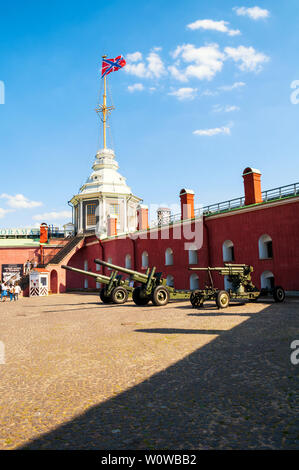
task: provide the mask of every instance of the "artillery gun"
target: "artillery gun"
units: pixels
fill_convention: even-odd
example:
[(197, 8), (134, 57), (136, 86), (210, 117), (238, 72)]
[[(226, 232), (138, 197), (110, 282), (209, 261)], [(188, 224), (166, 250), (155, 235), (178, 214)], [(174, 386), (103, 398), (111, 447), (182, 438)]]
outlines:
[[(190, 297), (190, 301), (193, 307), (202, 307), (205, 300), (215, 300), (216, 304), (218, 308), (224, 308), (228, 307), (230, 299), (236, 299), (252, 301), (256, 300), (262, 295), (272, 294), (276, 302), (283, 302), (285, 298), (285, 294), (284, 289), (280, 286), (276, 286), (271, 289), (266, 289), (258, 290), (251, 281), (251, 274), (253, 271), (253, 267), (245, 264), (230, 264), (226, 263), (224, 267), (190, 268), (188, 270), (197, 271), (207, 271), (210, 279), (210, 285), (205, 287), (205, 289), (198, 289), (192, 292)], [(230, 286), (227, 290), (220, 290), (214, 287), (213, 279), (211, 273), (212, 272), (218, 272), (220, 275), (227, 276), (227, 280)]]
[(95, 278), (97, 282), (106, 285), (100, 291), (100, 297), (103, 303), (107, 304), (110, 303), (121, 304), (125, 303), (128, 299), (129, 295), (133, 292), (133, 287), (129, 285), (129, 281), (123, 280), (121, 275), (118, 275), (117, 271), (112, 271), (110, 277), (100, 274), (91, 272), (68, 266), (62, 264), (62, 268), (71, 271), (76, 272), (83, 275)]
[(123, 267), (112, 264), (99, 259), (94, 259), (95, 263), (105, 266), (109, 268), (130, 275), (130, 280), (142, 284), (133, 290), (132, 299), (136, 305), (146, 305), (151, 301), (156, 306), (162, 306), (167, 304), (170, 299), (173, 300), (190, 299), (190, 290), (177, 290), (173, 287), (167, 286), (167, 280), (163, 278), (161, 272), (157, 273), (155, 267), (148, 269), (146, 273), (142, 273)]

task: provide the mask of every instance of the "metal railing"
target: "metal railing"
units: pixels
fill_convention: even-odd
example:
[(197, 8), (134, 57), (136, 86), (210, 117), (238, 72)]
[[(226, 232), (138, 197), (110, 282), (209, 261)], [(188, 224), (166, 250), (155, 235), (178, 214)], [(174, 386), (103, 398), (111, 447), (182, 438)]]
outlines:
[[(210, 215), (224, 212), (245, 207), (245, 196), (229, 200), (225, 201), (195, 209), (194, 214), (196, 219), (202, 215), (206, 216)], [(262, 192), (262, 199), (263, 203), (290, 197), (299, 196), (299, 182), (296, 183), (268, 190)], [(149, 228), (153, 228), (167, 225), (171, 225), (177, 222), (181, 221), (181, 212), (173, 215), (163, 218), (158, 221), (153, 221)]]

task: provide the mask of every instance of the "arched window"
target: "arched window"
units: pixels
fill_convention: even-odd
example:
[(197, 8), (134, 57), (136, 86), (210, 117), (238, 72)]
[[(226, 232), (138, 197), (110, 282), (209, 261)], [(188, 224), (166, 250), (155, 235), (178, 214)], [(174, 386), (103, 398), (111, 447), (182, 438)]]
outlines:
[(167, 248), (165, 252), (165, 265), (173, 265), (173, 250), (171, 248)]
[(188, 252), (189, 264), (198, 264), (198, 252), (195, 246), (190, 248)]
[(200, 289), (199, 288), (199, 279), (198, 275), (194, 273), (190, 277), (190, 290)]
[(84, 263), (84, 270), (87, 271), (88, 271), (88, 260), (85, 260)]
[(174, 276), (170, 275), (168, 275), (166, 279), (167, 286), (172, 287), (174, 287)]
[(142, 268), (148, 268), (149, 264), (148, 254), (145, 250), (142, 254)]
[(224, 277), (224, 289), (227, 290), (232, 289), (232, 284), (233, 283), (229, 282), (228, 277), (226, 274)]
[(272, 240), (270, 236), (266, 234), (263, 234), (259, 239), (258, 245), (259, 249), (259, 258), (262, 259), (268, 259), (273, 257), (273, 251)]
[(127, 254), (125, 258), (125, 266), (127, 269), (131, 269), (131, 255), (129, 254)]
[(88, 288), (88, 279), (84, 279), (84, 288)]
[(223, 244), (222, 248), (223, 250), (223, 261), (226, 262), (234, 261), (235, 260), (234, 251), (234, 245), (232, 241), (228, 240), (226, 240)]
[(274, 276), (272, 272), (268, 271), (264, 271), (261, 276), (261, 288), (270, 288), (268, 289), (274, 288)]

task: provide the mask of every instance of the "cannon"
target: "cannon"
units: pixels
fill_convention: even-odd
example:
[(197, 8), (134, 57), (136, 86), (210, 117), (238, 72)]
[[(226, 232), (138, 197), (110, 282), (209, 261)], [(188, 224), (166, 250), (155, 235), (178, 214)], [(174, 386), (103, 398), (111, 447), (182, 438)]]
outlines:
[(91, 272), (68, 266), (62, 265), (64, 269), (82, 274), (85, 276), (93, 277), (98, 282), (106, 285), (100, 291), (100, 297), (103, 303), (107, 304), (110, 303), (121, 304), (125, 303), (128, 299), (129, 295), (133, 292), (133, 287), (129, 285), (129, 281), (123, 280), (121, 275), (118, 275), (117, 271), (112, 271), (110, 277), (100, 274)]
[[(209, 276), (210, 284), (203, 289), (198, 289), (192, 292), (190, 297), (190, 301), (193, 307), (201, 308), (206, 300), (215, 300), (216, 304), (218, 308), (224, 308), (228, 307), (230, 299), (236, 299), (252, 301), (257, 300), (260, 296), (265, 295), (272, 294), (276, 302), (283, 302), (285, 298), (285, 294), (284, 289), (280, 286), (276, 286), (271, 289), (266, 289), (258, 290), (251, 281), (251, 274), (253, 271), (253, 267), (245, 264), (232, 264), (226, 263), (224, 267), (190, 268), (188, 270), (197, 271), (207, 271)], [(227, 276), (227, 280), (230, 284), (230, 287), (226, 290), (220, 290), (214, 287), (213, 279), (211, 273), (217, 271), (220, 275)]]
[(119, 271), (128, 275), (130, 280), (140, 283), (141, 285), (134, 288), (132, 295), (132, 299), (136, 305), (146, 305), (151, 301), (156, 306), (162, 306), (167, 304), (170, 299), (173, 300), (189, 299), (191, 291), (187, 290), (177, 290), (173, 287), (167, 286), (167, 280), (163, 278), (161, 272), (157, 273), (156, 271), (156, 267), (152, 267), (151, 269), (147, 269), (146, 273), (142, 273), (123, 267), (112, 264), (99, 259), (95, 259), (94, 262), (103, 266), (105, 266), (116, 271)]

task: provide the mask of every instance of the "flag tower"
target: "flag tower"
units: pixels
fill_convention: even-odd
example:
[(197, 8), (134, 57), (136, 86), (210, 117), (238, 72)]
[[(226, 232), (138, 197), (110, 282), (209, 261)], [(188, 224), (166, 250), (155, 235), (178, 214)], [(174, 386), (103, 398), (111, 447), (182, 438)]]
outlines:
[(73, 215), (74, 213), (73, 221), (75, 233), (84, 235), (94, 233), (100, 238), (104, 238), (121, 233), (126, 233), (135, 231), (137, 227), (137, 212), (142, 199), (133, 194), (131, 188), (127, 185), (126, 180), (118, 171), (118, 164), (113, 150), (107, 147), (106, 133), (107, 121), (111, 112), (115, 107), (107, 105), (107, 75), (112, 72), (120, 69), (126, 64), (125, 60), (121, 55), (110, 60), (105, 54), (102, 58), (102, 78), (104, 82), (103, 102), (97, 106), (96, 111), (100, 116), (103, 126), (103, 147), (96, 153), (95, 160), (92, 166), (92, 172), (80, 189), (78, 194), (74, 195), (70, 201), (74, 208)]

